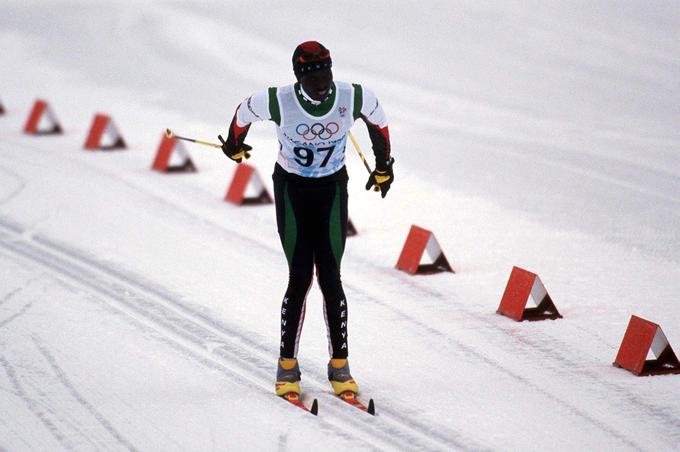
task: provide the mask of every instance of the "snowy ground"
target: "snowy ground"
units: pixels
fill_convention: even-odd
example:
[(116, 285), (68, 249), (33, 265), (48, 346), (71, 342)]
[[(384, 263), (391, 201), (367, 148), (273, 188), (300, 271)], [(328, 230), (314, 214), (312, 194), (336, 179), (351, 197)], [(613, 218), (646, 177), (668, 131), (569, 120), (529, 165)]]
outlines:
[[(636, 377), (611, 365), (632, 313), (659, 323), (676, 351), (680, 351), (680, 78), (680, 8), (676, 2), (400, 2), (342, 3), (254, 2), (7, 2), (0, 9), (0, 100), (8, 112), (0, 118), (0, 450), (299, 450), (320, 448), (462, 450), (677, 450), (680, 439), (680, 376)], [(365, 83), (378, 93), (389, 116), (397, 180), (385, 201), (365, 190), (362, 164), (350, 154), (350, 216), (361, 234), (349, 240), (342, 268), (349, 304), (352, 371), (367, 396), (376, 399), (378, 417), (367, 417), (335, 400), (325, 379), (327, 353), (319, 290), (311, 292), (300, 357), (306, 397), (320, 399), (319, 417), (310, 416), (273, 397), (280, 300), (286, 285), (286, 263), (278, 242), (273, 206), (238, 208), (222, 201), (235, 166), (222, 155), (207, 148), (189, 147), (199, 173), (167, 176), (149, 170), (164, 127), (211, 141), (224, 130), (237, 102), (258, 88), (291, 82), (290, 55), (297, 42), (312, 38), (325, 42), (333, 53), (336, 79)], [(539, 273), (564, 319), (519, 324), (495, 313), (513, 264)], [(393, 269), (409, 227), (414, 223), (434, 231), (457, 273), (412, 277)], [(83, 152), (82, 146), (94, 112), (111, 113), (131, 148), (121, 152)], [(61, 137), (31, 137), (20, 132), (35, 97), (49, 100), (66, 131)], [(276, 149), (273, 125), (259, 124), (251, 129), (252, 160), (269, 187)], [(360, 124), (355, 132), (367, 150), (369, 143)]]

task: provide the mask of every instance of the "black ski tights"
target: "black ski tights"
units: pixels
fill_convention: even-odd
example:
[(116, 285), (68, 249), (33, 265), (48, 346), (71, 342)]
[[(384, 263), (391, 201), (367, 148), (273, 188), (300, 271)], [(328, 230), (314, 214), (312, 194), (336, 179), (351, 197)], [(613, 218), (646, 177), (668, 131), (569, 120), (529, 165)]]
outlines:
[(289, 266), (289, 280), (281, 311), (281, 333), (280, 356), (286, 358), (296, 358), (299, 340), (304, 320), (307, 294), (312, 284), (314, 266), (324, 301), (324, 311), (329, 340), (329, 352), (332, 358), (346, 358), (348, 354), (347, 345), (347, 305), (340, 277), (340, 267), (345, 244), (347, 228), (347, 174), (345, 168), (330, 176), (319, 178), (307, 178), (288, 173), (277, 164), (273, 175), (278, 231)]

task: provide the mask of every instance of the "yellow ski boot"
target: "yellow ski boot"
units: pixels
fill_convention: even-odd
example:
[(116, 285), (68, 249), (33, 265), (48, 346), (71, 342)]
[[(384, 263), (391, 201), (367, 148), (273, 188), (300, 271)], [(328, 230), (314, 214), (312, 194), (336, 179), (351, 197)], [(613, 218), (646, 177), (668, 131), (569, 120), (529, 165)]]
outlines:
[(328, 365), (328, 377), (331, 384), (336, 395), (340, 395), (348, 391), (358, 395), (359, 391), (359, 387), (352, 377), (347, 359), (331, 359)]
[(277, 373), (277, 380), (275, 384), (276, 394), (278, 396), (285, 396), (286, 394), (293, 393), (300, 395), (301, 391), (300, 384), (300, 379), (301, 375), (298, 364), (297, 359), (280, 358), (278, 362)]

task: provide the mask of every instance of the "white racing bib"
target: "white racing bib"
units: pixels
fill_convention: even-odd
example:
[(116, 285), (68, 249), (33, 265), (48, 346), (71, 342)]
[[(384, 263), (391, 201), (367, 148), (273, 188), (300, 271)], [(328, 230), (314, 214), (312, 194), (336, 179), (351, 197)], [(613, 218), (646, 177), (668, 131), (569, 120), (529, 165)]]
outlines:
[(277, 125), (277, 131), (279, 150), (277, 161), (287, 172), (306, 177), (317, 178), (334, 174), (344, 166), (347, 135), (355, 120), (360, 116), (370, 123), (382, 128), (387, 126), (387, 121), (381, 106), (374, 94), (361, 86), (343, 82), (334, 81), (334, 89), (336, 90), (334, 103), (331, 109), (323, 116), (315, 116), (305, 111), (295, 92), (295, 84), (274, 88), (256, 93), (243, 101), (239, 106), (236, 113), (236, 126), (243, 127), (256, 121), (273, 120)]
[(335, 82), (336, 91), (334, 105), (325, 116), (315, 117), (304, 110), (294, 91), (294, 84), (277, 89), (277, 98), (280, 111), (280, 121), (277, 132), (280, 149), (277, 161), (287, 172), (306, 177), (316, 178), (330, 175), (340, 170), (344, 165), (347, 135), (353, 124), (353, 109), (354, 91), (351, 84)]

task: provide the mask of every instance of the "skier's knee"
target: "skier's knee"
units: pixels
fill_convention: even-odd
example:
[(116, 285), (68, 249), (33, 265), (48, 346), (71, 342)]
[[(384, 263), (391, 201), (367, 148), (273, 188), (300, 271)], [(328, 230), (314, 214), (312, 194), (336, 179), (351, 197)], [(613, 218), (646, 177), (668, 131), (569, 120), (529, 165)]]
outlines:
[(341, 290), (342, 285), (339, 271), (325, 271), (321, 272), (317, 275), (319, 284), (321, 291), (325, 294), (330, 294), (335, 293)]
[(311, 268), (307, 269), (294, 269), (289, 272), (289, 283), (288, 285), (290, 290), (296, 290), (294, 291), (302, 290), (306, 292), (312, 281), (313, 273)]

